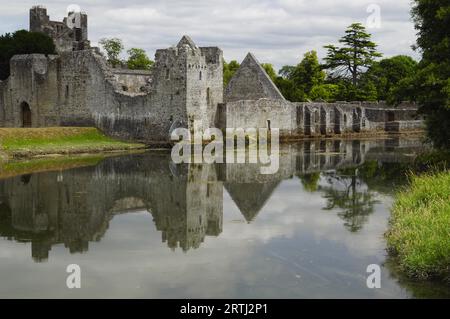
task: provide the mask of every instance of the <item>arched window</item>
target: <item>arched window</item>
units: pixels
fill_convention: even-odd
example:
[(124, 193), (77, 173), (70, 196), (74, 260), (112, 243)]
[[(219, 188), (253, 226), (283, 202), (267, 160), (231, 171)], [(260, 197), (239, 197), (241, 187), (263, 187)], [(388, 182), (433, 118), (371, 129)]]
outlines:
[(202, 73), (200, 70), (199, 75), (199, 80), (202, 80)]

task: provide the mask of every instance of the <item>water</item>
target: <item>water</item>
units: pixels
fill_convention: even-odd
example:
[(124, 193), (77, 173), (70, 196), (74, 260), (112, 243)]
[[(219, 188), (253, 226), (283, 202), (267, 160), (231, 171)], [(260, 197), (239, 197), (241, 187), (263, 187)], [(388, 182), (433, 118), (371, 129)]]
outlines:
[[(392, 139), (388, 140), (321, 141), (301, 143), (282, 147), (279, 172), (273, 175), (260, 175), (257, 164), (176, 165), (171, 162), (170, 153), (162, 151), (107, 158), (94, 165), (73, 168), (31, 173), (0, 180), (0, 298), (38, 297), (79, 298), (103, 297), (170, 298), (383, 298), (450, 297), (449, 286), (435, 283), (416, 283), (401, 277), (395, 268), (395, 263), (386, 256), (384, 235), (387, 227), (393, 192), (406, 183), (403, 173), (417, 151), (423, 148), (418, 140)], [(81, 268), (81, 289), (68, 289), (66, 285), (68, 264), (78, 264)], [(381, 289), (368, 289), (366, 267), (371, 264), (381, 265)]]

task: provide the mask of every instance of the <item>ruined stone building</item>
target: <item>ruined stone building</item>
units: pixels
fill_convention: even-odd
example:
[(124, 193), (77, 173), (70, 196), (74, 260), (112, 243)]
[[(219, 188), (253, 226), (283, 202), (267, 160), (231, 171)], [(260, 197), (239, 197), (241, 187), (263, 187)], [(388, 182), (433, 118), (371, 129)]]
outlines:
[(223, 83), (223, 53), (218, 47), (199, 47), (187, 36), (183, 36), (177, 45), (156, 51), (154, 65), (151, 71), (136, 71), (111, 68), (96, 48), (91, 48), (88, 39), (86, 14), (70, 14), (61, 22), (50, 21), (45, 8), (33, 7), (30, 11), (30, 30), (46, 33), (54, 39), (59, 54), (47, 56), (39, 54), (13, 56), (10, 62), (11, 73), (8, 79), (0, 83), (0, 126), (9, 127), (80, 126), (94, 126), (111, 136), (123, 139), (150, 142), (167, 142), (173, 129), (180, 127), (188, 127), (193, 130), (194, 121), (200, 129), (210, 127), (279, 128), (283, 137), (323, 136), (361, 132), (421, 130), (423, 125), (416, 113), (417, 108), (413, 105), (404, 105), (394, 108), (381, 103), (292, 103), (286, 100), (251, 53), (247, 56), (224, 92)]
[(30, 11), (30, 32), (42, 32), (54, 39), (57, 52), (72, 51), (90, 49), (90, 43), (88, 39), (88, 35), (87, 14), (81, 13), (69, 12), (62, 22), (56, 21), (51, 21), (47, 13), (47, 9), (41, 6), (35, 6)]

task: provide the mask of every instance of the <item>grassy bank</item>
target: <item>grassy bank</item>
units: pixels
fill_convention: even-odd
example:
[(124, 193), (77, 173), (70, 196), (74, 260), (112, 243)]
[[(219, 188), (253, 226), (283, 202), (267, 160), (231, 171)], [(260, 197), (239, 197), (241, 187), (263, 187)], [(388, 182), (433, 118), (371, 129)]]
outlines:
[(62, 154), (64, 155), (86, 153), (93, 153), (113, 151), (139, 149), (144, 148), (144, 144), (130, 143), (115, 140), (106, 136), (95, 128), (65, 127), (53, 127), (51, 128), (0, 128), (0, 151), (9, 158), (25, 158), (46, 155)]
[(411, 277), (419, 279), (427, 279), (436, 278), (450, 281), (450, 171), (446, 170), (441, 172), (418, 175), (412, 175), (409, 187), (398, 194), (392, 210), (390, 229), (387, 234), (388, 249), (397, 259), (401, 270)]

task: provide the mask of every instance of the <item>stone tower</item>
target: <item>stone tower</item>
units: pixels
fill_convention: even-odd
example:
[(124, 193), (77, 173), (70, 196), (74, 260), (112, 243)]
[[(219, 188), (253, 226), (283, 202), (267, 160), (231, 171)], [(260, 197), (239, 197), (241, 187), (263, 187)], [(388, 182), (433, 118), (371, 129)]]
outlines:
[(41, 6), (35, 6), (30, 9), (30, 31), (33, 32), (41, 32), (45, 33), (44, 29), (44, 25), (45, 26), (49, 25), (50, 19), (49, 21), (49, 17), (47, 14), (47, 10), (45, 7)]
[(39, 32), (44, 33), (51, 37), (55, 43), (56, 49), (59, 53), (63, 52), (83, 50), (90, 48), (90, 43), (88, 39), (88, 21), (87, 14), (80, 12), (69, 12), (62, 22), (56, 21), (51, 21), (47, 13), (47, 9), (42, 6), (35, 6), (30, 9), (30, 32)]
[(223, 103), (223, 70), (222, 51), (216, 47), (197, 47), (193, 41), (187, 36), (183, 36), (176, 46), (166, 49), (157, 50), (155, 57), (155, 64), (153, 70), (153, 89), (155, 93), (154, 97), (158, 99), (154, 104), (162, 103), (167, 111), (174, 115), (172, 121), (172, 128), (184, 126), (192, 129), (195, 123), (199, 125), (199, 129), (213, 127), (218, 103)]

